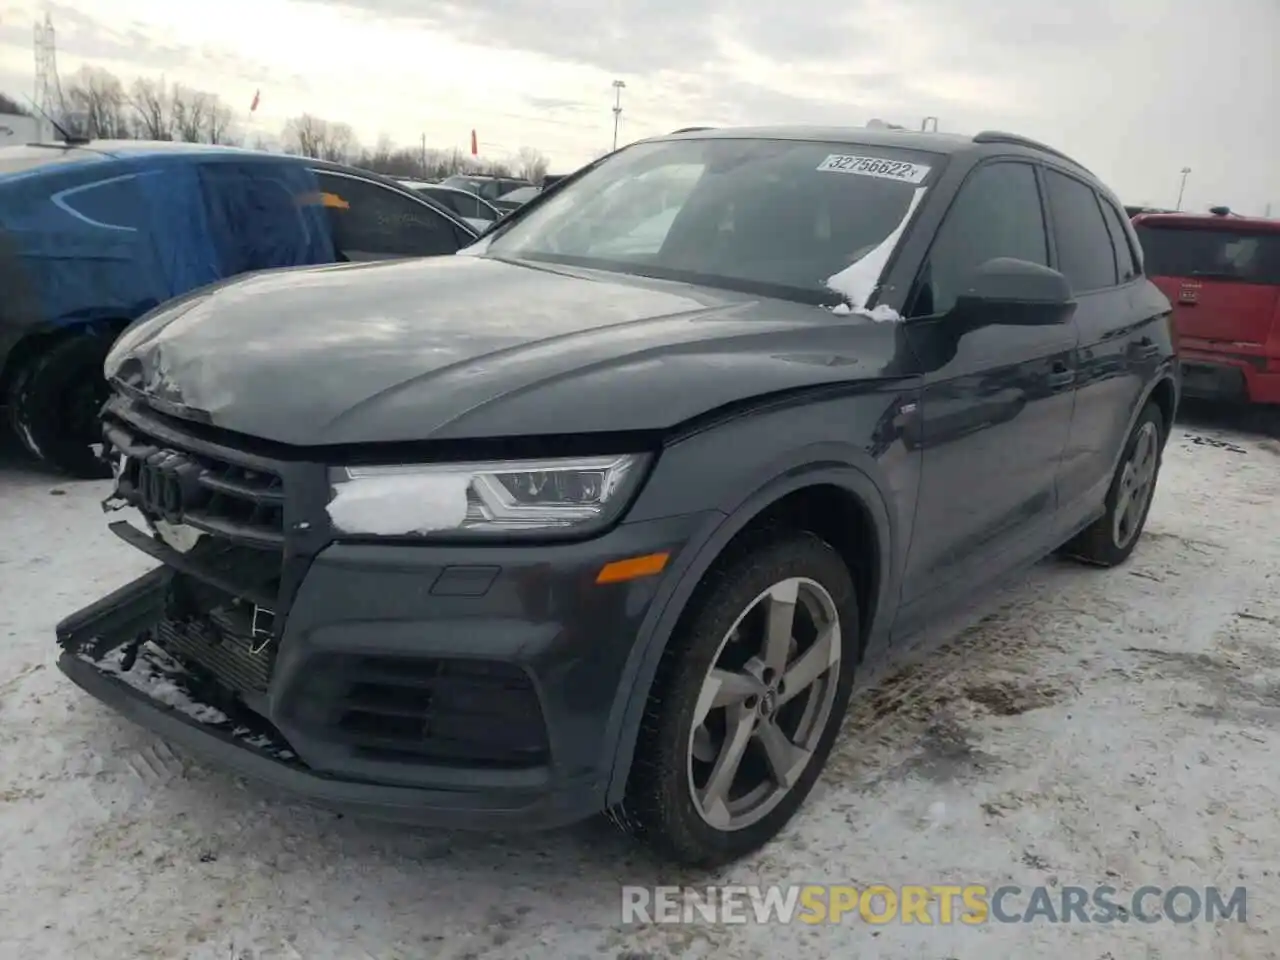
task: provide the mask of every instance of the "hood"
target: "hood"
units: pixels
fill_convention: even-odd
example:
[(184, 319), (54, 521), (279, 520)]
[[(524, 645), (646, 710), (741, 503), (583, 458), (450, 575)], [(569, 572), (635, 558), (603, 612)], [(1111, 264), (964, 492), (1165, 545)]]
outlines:
[(822, 308), (675, 283), (467, 256), (270, 271), (204, 289), (157, 309), (124, 332), (106, 361), (107, 376), (216, 426), (268, 440), (299, 446), (663, 429), (745, 397), (808, 385), (886, 375), (900, 349), (899, 325), (834, 314)]

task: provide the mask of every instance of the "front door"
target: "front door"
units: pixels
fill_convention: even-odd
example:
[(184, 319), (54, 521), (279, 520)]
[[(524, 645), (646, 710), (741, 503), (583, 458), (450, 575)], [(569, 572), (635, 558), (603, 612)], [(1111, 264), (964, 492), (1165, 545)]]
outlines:
[(1076, 326), (1071, 322), (1041, 326), (990, 325), (959, 330), (951, 311), (966, 280), (977, 267), (993, 258), (1008, 257), (1049, 265), (1046, 223), (1035, 168), (1028, 163), (1000, 160), (978, 166), (966, 180), (946, 216), (913, 291), (906, 322), (907, 338), (924, 370), (921, 406), (922, 477), (902, 593), (902, 625), (1017, 563), (1043, 544), (1052, 529), (1056, 502), (1056, 474), (1072, 421)]

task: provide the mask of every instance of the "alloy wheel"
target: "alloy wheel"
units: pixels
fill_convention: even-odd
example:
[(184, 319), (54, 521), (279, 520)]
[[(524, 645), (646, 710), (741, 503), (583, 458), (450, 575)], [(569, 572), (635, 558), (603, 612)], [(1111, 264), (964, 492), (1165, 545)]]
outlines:
[(706, 823), (721, 831), (739, 830), (754, 824), (778, 806), (806, 769), (829, 721), (837, 689), (842, 648), (840, 620), (834, 599), (820, 583), (806, 577), (781, 580), (762, 592), (744, 609), (722, 639), (699, 692), (687, 754), (688, 780), (695, 809)]
[(1153, 493), (1159, 457), (1159, 433), (1155, 423), (1148, 421), (1142, 424), (1135, 438), (1130, 455), (1123, 465), (1113, 516), (1113, 539), (1117, 548), (1124, 549), (1133, 540), (1141, 524)]

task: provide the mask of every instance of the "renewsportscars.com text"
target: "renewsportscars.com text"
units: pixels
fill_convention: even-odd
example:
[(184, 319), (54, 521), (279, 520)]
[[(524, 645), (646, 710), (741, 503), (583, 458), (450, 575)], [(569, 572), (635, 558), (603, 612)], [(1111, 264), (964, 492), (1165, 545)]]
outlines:
[(826, 924), (857, 922), (876, 924), (981, 925), (991, 923), (1081, 923), (1085, 924), (1246, 921), (1248, 892), (1242, 887), (1226, 890), (1215, 887), (1174, 886), (1166, 888), (1145, 885), (1128, 894), (1110, 886), (1021, 887), (1010, 885), (875, 885), (859, 888), (849, 885), (729, 886), (699, 888), (626, 886), (622, 888), (622, 919), (623, 923)]

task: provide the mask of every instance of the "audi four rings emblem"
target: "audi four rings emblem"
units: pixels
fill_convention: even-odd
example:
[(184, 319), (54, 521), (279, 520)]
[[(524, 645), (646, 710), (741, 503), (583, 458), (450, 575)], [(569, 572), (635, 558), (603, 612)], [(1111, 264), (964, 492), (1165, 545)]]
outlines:
[[(149, 511), (172, 518), (180, 516), (184, 507), (183, 468), (195, 465), (189, 460), (178, 453), (168, 453), (138, 461), (135, 486), (141, 505)], [(128, 461), (122, 457), (120, 472), (122, 477), (127, 471)]]

